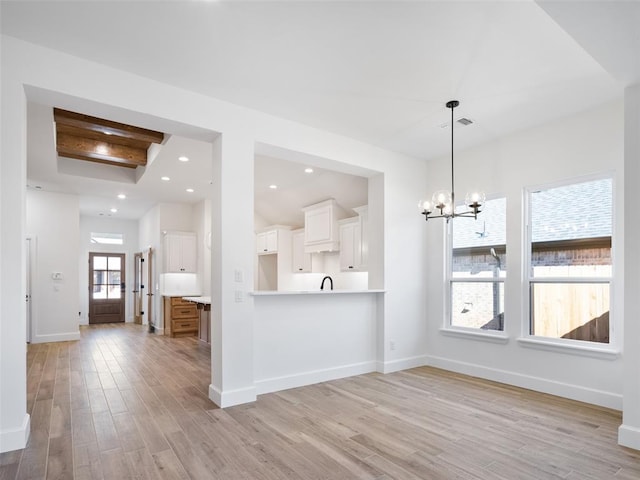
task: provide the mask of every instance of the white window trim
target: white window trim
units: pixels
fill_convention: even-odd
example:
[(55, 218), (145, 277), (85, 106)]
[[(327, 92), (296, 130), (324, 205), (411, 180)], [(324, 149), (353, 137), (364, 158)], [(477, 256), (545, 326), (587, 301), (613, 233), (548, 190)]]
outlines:
[(448, 325), (450, 326), (444, 327), (439, 330), (442, 335), (484, 341), (492, 343), (507, 344), (510, 338), (504, 331), (492, 330), (486, 330), (474, 328), (454, 326)]
[(610, 360), (615, 360), (619, 357), (621, 353), (618, 349), (611, 347), (611, 344), (606, 344), (576, 340), (554, 338), (529, 335), (517, 338), (517, 343), (526, 348), (556, 352)]
[[(522, 347), (613, 360), (617, 359), (621, 355), (615, 325), (615, 293), (614, 284), (616, 231), (616, 210), (615, 206), (616, 192), (615, 172), (607, 171), (599, 174), (579, 176), (553, 182), (529, 186), (523, 189), (524, 230), (522, 238), (523, 281), (522, 286), (522, 336), (516, 339)], [(543, 189), (551, 189), (578, 183), (584, 183), (601, 179), (610, 179), (612, 183), (612, 243), (611, 252), (612, 270), (611, 277), (531, 277), (531, 194)], [(609, 328), (609, 343), (590, 342), (586, 341), (539, 336), (531, 334), (531, 283), (609, 283), (610, 289)]]

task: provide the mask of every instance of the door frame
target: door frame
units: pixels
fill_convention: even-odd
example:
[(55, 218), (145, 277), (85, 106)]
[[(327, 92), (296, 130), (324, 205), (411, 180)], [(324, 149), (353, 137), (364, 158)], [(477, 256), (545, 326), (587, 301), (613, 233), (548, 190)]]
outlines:
[[(114, 323), (126, 323), (126, 253), (106, 252), (89, 252), (88, 265), (88, 292), (89, 296), (88, 301), (88, 324)], [(94, 301), (98, 305), (105, 302), (101, 302), (101, 300), (109, 300), (109, 298), (103, 299), (94, 299), (92, 288), (94, 284), (93, 275), (94, 271), (93, 266), (93, 257), (120, 257), (120, 296), (117, 300), (121, 307), (120, 312), (119, 320), (115, 320), (111, 322), (105, 321), (96, 321), (94, 317), (93, 312)]]

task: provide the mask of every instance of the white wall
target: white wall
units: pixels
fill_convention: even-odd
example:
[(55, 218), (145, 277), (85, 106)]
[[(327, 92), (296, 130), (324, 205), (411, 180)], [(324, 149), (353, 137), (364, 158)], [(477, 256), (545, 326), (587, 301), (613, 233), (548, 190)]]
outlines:
[[(302, 294), (263, 296), (255, 296), (255, 308), (261, 314), (256, 319), (254, 329), (255, 340), (254, 349), (254, 379), (259, 394), (374, 371), (376, 367), (377, 297), (381, 293), (359, 293), (355, 294)], [(286, 303), (286, 312), (282, 311)]]
[(6, 49), (4, 39), (0, 39), (0, 59), (2, 63), (0, 70), (1, 103), (0, 114), (0, 300), (0, 452), (15, 450), (24, 447), (29, 435), (30, 417), (26, 410), (26, 276), (25, 272), (26, 248), (25, 242), (26, 156), (26, 100), (22, 83), (11, 78), (11, 69), (6, 68), (5, 60), (10, 57), (16, 60)]
[[(22, 166), (26, 160), (20, 145), (25, 136), (24, 102), (11, 102), (12, 98), (54, 103), (61, 108), (84, 110), (98, 116), (111, 109), (123, 109), (156, 119), (166, 119), (177, 124), (193, 126), (221, 134), (214, 143), (214, 178), (211, 221), (214, 238), (212, 254), (212, 295), (214, 299), (212, 377), (210, 396), (226, 406), (255, 398), (253, 349), (254, 321), (260, 314), (246, 294), (251, 288), (254, 264), (253, 162), (256, 144), (270, 145), (322, 159), (324, 164), (316, 163), (319, 167), (334, 168), (338, 164), (349, 173), (380, 176), (384, 194), (375, 199), (370, 196), (370, 220), (384, 239), (371, 254), (381, 259), (384, 280), (379, 274), (375, 280), (389, 291), (378, 311), (376, 331), (393, 334), (398, 348), (376, 353), (384, 369), (405, 366), (424, 355), (425, 339), (422, 274), (424, 262), (422, 224), (416, 220), (415, 203), (422, 193), (426, 169), (423, 162), (342, 137), (166, 85), (8, 37), (2, 37), (3, 117), (3, 152), (13, 152)], [(23, 251), (24, 224), (19, 213), (2, 217), (2, 231), (16, 230), (15, 236), (2, 237), (3, 241), (20, 239), (16, 251)], [(13, 330), (20, 327), (9, 324), (9, 319), (20, 315), (24, 307), (7, 296), (11, 289), (2, 282), (2, 300), (8, 299), (9, 307), (3, 309), (2, 326)], [(2, 180), (3, 189), (9, 181), (24, 186), (23, 172), (6, 170), (11, 177)], [(25, 387), (25, 378), (18, 376), (5, 385), (3, 378), (2, 390)], [(10, 425), (24, 418), (23, 407), (11, 411)], [(143, 247), (155, 233), (143, 234), (141, 225), (140, 243)], [(161, 216), (159, 229), (189, 229), (185, 226), (163, 225)], [(244, 272), (244, 281), (235, 282), (235, 271)], [(235, 302), (235, 291), (242, 292), (243, 302)], [(11, 266), (15, 275), (21, 274), (17, 263)], [(92, 78), (102, 78), (98, 86)]]
[[(640, 291), (640, 278), (638, 274), (640, 267), (640, 224), (636, 210), (630, 207), (624, 212), (625, 224), (625, 262), (624, 283), (617, 288), (624, 288), (624, 321), (625, 325), (624, 348), (623, 423), (619, 430), (619, 444), (640, 450), (640, 373), (640, 315), (637, 298)], [(625, 89), (625, 129), (624, 150), (625, 174), (624, 178), (625, 188), (625, 204), (635, 206), (640, 180), (640, 84)]]
[[(80, 307), (78, 254), (79, 250), (79, 205), (77, 196), (33, 190), (27, 192), (26, 215), (26, 230), (32, 239), (32, 248), (35, 254), (32, 268), (31, 297), (31, 342), (36, 343), (79, 339), (79, 315)], [(63, 278), (57, 281), (51, 277), (53, 272), (59, 272)]]
[[(133, 295), (132, 291), (134, 286), (134, 254), (139, 251), (138, 232), (138, 221), (104, 217), (90, 217), (81, 215), (79, 225), (79, 279), (80, 313), (79, 320), (80, 324), (88, 324), (88, 260), (90, 252), (113, 253), (125, 253), (125, 281), (126, 285), (125, 304), (125, 322), (133, 322)], [(124, 235), (124, 245), (95, 244), (91, 242), (91, 232), (102, 233), (119, 233)]]
[[(507, 280), (505, 286), (505, 333), (510, 337), (506, 345), (444, 335), (439, 331), (444, 323), (444, 285), (443, 236), (444, 221), (433, 220), (423, 225), (428, 237), (427, 289), (428, 363), (457, 371), (619, 409), (622, 405), (622, 357), (595, 358), (564, 351), (553, 351), (529, 348), (517, 339), (526, 331), (528, 308), (524, 303), (523, 277), (523, 188), (603, 172), (612, 172), (614, 180), (614, 231), (613, 235), (614, 281), (611, 314), (614, 348), (620, 349), (623, 332), (622, 314), (624, 254), (622, 249), (624, 204), (623, 159), (623, 121), (622, 104), (617, 102), (579, 115), (515, 134), (471, 150), (456, 152), (456, 188), (461, 196), (472, 183), (482, 186), (487, 194), (500, 193), (507, 197)], [(430, 163), (430, 171), (443, 173), (437, 178), (429, 178), (429, 192), (448, 182), (449, 158), (444, 158)], [(453, 221), (473, 221), (463, 219)]]
[(197, 247), (198, 269), (198, 276), (200, 280), (202, 296), (211, 296), (211, 247), (209, 242), (211, 241), (211, 200), (207, 199), (194, 206), (194, 230), (198, 236)]

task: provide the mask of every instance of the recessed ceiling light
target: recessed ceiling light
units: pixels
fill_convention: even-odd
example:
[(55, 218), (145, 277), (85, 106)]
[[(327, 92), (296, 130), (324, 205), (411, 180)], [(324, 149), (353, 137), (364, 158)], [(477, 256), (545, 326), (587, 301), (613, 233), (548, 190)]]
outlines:
[(117, 208), (112, 208), (109, 210), (113, 213), (117, 213), (118, 212)]
[(278, 187), (277, 185), (273, 184), (268, 186), (270, 187), (268, 188), (273, 189), (277, 189)]
[(305, 168), (305, 173), (313, 173), (314, 170), (313, 169), (309, 167), (310, 168)]
[(126, 199), (126, 195), (124, 194), (118, 194), (117, 197), (119, 199)]
[(160, 180), (166, 181), (170, 181), (170, 177), (166, 176), (164, 176), (160, 178), (162, 179)]
[(182, 156), (178, 157), (178, 160), (182, 162), (188, 162), (189, 160), (190, 159), (186, 156)]
[(187, 187), (186, 192), (193, 193), (194, 191), (194, 189), (192, 188), (188, 188)]

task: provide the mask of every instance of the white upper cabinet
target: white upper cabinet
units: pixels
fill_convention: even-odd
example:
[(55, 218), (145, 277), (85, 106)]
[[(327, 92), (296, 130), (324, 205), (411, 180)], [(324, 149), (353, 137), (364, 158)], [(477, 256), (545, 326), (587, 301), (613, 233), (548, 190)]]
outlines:
[(339, 230), (340, 228), (340, 271), (357, 271), (359, 266), (360, 248), (360, 240), (358, 220), (357, 217), (340, 221)]
[(256, 233), (256, 253), (259, 255), (264, 255), (282, 253), (284, 248), (286, 251), (287, 255), (289, 255), (290, 245), (289, 241), (291, 228), (293, 227), (284, 225), (272, 225), (261, 230)]
[(197, 235), (192, 232), (167, 232), (164, 238), (165, 273), (197, 273)]
[(369, 228), (368, 205), (354, 208), (354, 210), (358, 215), (358, 219), (360, 234), (360, 247), (359, 270), (364, 271), (368, 270), (368, 255), (369, 233)]
[(340, 248), (338, 220), (341, 216), (342, 211), (333, 198), (304, 208), (303, 209), (305, 216), (305, 252), (338, 251)]
[(278, 230), (276, 229), (258, 233), (256, 236), (256, 253), (260, 255), (267, 254), (278, 253)]
[(305, 233), (304, 229), (299, 229), (292, 232), (292, 269), (293, 273), (307, 273), (312, 272), (312, 257), (311, 253), (305, 253)]
[(359, 207), (354, 209), (358, 214), (358, 216), (339, 221), (340, 235), (340, 271), (367, 271), (368, 256), (368, 211), (367, 206)]

